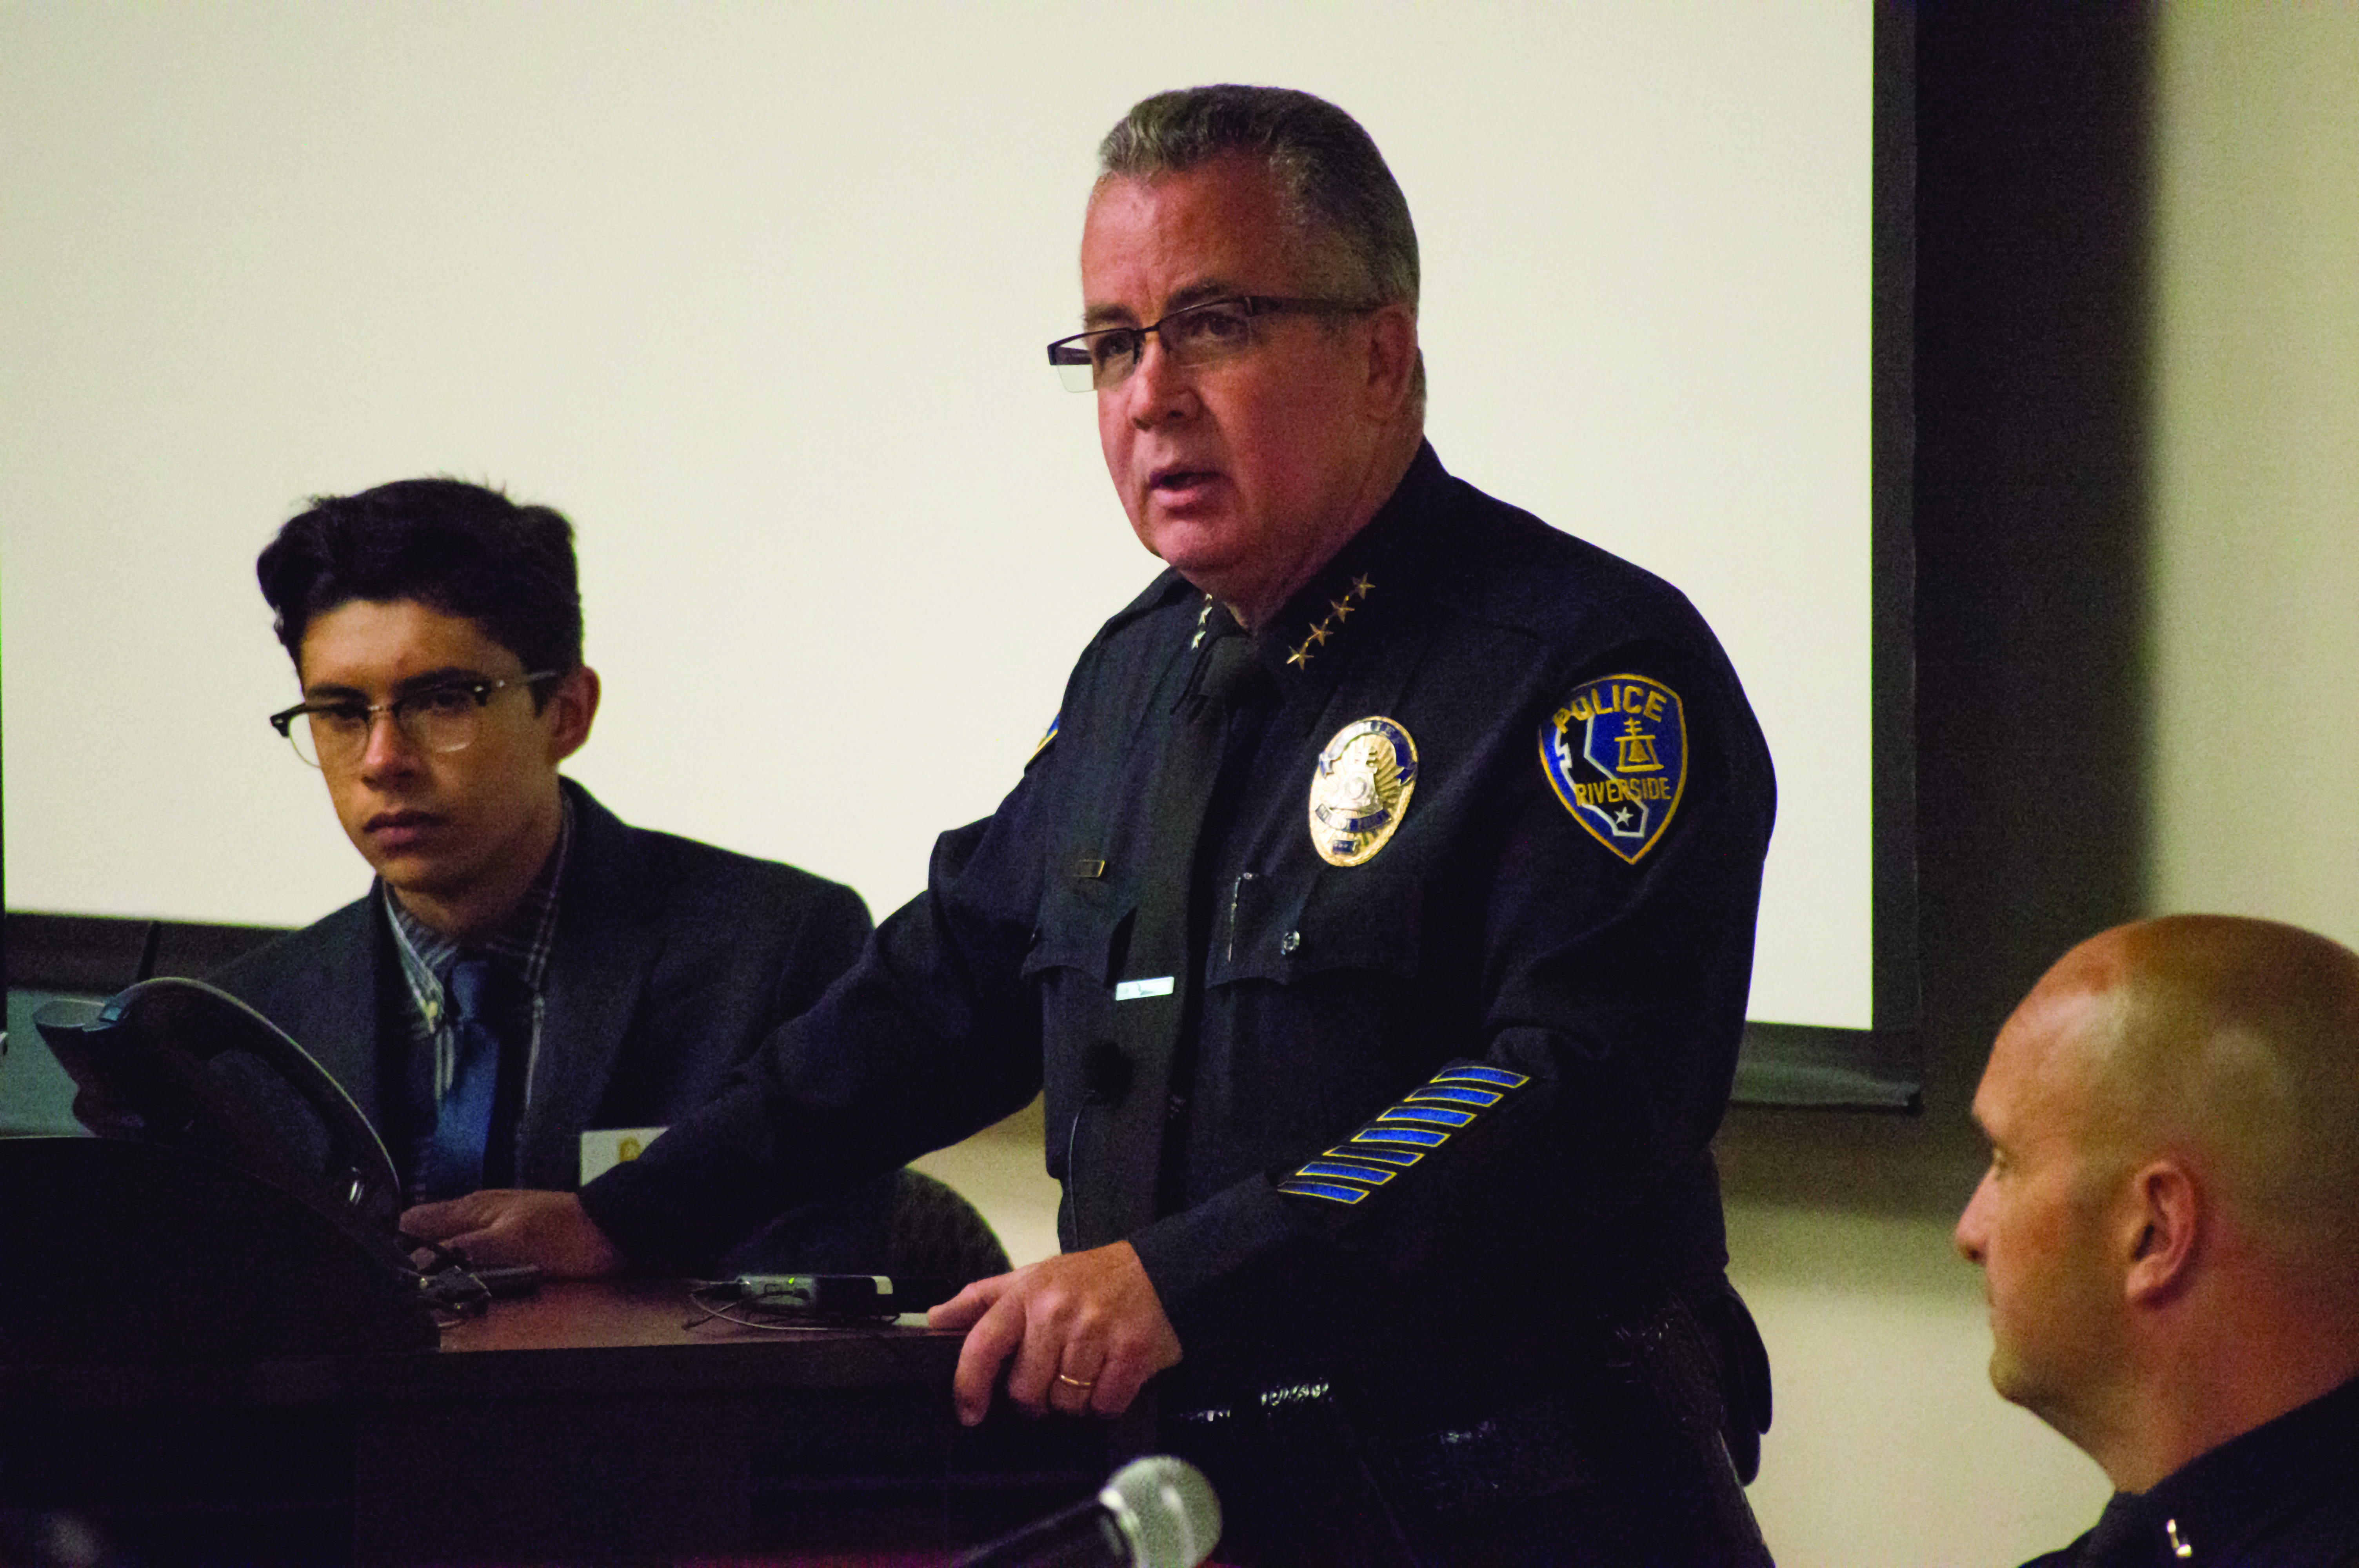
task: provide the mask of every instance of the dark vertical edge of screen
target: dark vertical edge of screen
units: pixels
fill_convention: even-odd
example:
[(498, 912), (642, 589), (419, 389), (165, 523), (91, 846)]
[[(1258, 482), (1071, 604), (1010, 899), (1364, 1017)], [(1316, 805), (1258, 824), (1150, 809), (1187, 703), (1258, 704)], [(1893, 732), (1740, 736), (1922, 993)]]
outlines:
[(1874, 295), (1872, 312), (1872, 606), (1874, 1031), (1905, 1045), (1906, 1074), (1912, 1094), (1921, 1085), (1919, 931), (1918, 886), (1914, 495), (1915, 409), (1916, 168), (1914, 12), (1899, 0), (1881, 0), (1875, 14)]

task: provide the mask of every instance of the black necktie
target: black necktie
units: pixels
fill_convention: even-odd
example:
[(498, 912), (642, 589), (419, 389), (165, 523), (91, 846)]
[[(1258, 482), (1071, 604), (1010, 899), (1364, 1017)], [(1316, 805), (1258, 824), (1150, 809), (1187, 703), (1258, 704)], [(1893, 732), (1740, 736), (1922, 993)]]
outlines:
[(1114, 1055), (1089, 1064), (1089, 1093), (1097, 1105), (1087, 1119), (1089, 1148), (1075, 1150), (1073, 1204), (1077, 1240), (1082, 1249), (1112, 1243), (1153, 1220), (1164, 1138), (1169, 1118), (1172, 1075), (1197, 970), (1190, 942), (1189, 896), (1205, 813), (1219, 772), (1229, 704), (1258, 674), (1250, 641), (1223, 610), (1212, 612), (1193, 676), (1173, 714), (1161, 767), (1152, 790), (1149, 846), (1136, 881), (1137, 901), (1132, 933), (1115, 991)]
[(454, 963), (445, 983), (446, 1000), (451, 1010), (453, 1060), (451, 1078), (437, 1105), (436, 1122), (419, 1184), (421, 1200), (432, 1201), (462, 1195), (482, 1187), (501, 1059), (500, 1000), (504, 989), (497, 970), (486, 957), (469, 957)]

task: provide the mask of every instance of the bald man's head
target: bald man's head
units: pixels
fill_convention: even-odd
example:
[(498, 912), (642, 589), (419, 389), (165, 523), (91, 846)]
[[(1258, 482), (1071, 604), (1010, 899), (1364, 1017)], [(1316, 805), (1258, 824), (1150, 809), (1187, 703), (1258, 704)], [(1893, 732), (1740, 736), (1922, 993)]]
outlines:
[(2123, 1488), (2142, 1489), (2200, 1452), (2306, 1400), (2359, 1368), (2359, 954), (2293, 926), (2216, 916), (2174, 916), (2109, 930), (2072, 949), (2049, 970), (2000, 1030), (1973, 1108), (1991, 1142), (1992, 1161), (1955, 1230), (1959, 1250), (1983, 1268), (1993, 1336), (1993, 1385), (2092, 1454)]
[(2112, 1027), (2085, 1041), (2090, 1139), (2129, 1160), (2180, 1154), (2206, 1177), (2215, 1199), (2295, 1260), (2359, 1277), (2359, 955), (2324, 937), (2280, 923), (2213, 915), (2177, 915), (2115, 928), (2069, 953), (2039, 987), (2096, 984), (2111, 1000)]

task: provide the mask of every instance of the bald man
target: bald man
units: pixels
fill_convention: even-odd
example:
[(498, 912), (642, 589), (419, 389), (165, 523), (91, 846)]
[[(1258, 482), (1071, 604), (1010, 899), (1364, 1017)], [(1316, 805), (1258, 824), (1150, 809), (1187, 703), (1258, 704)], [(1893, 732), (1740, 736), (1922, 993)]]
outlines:
[(1993, 1332), (1992, 1380), (2002, 1396), (2032, 1411), (2094, 1458), (2118, 1489), (2093, 1531), (2037, 1564), (2341, 1564), (2359, 1563), (2359, 954), (2292, 926), (2256, 920), (2185, 914), (2115, 928), (2074, 947), (2044, 977), (2000, 1031), (1973, 1107), (1993, 1157), (1954, 1233), (1960, 1252), (1984, 1269)]

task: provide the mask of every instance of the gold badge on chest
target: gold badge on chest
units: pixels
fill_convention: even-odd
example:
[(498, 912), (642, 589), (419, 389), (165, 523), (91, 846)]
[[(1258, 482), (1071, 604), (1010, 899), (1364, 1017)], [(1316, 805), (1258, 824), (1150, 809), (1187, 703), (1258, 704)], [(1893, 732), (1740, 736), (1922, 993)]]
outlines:
[(1404, 726), (1388, 718), (1374, 715), (1348, 724), (1332, 738), (1318, 758), (1309, 795), (1309, 827), (1313, 848), (1325, 862), (1339, 867), (1355, 866), (1371, 859), (1387, 843), (1405, 815), (1416, 783), (1418, 762), (1415, 743)]

